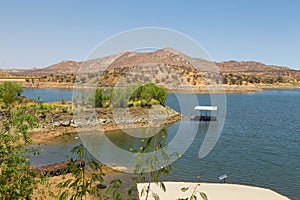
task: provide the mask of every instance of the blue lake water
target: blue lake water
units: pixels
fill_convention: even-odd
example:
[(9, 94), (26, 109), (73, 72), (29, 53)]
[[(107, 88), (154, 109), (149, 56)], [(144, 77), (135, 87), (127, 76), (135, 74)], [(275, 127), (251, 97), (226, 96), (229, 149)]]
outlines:
[(55, 89), (51, 89), (45, 88), (47, 89), (25, 89), (24, 93), (22, 95), (33, 99), (36, 100), (38, 100), (39, 96), (41, 98), (43, 102), (53, 102), (60, 101), (63, 99), (69, 101), (73, 98), (72, 97), (73, 90), (65, 90)]
[[(225, 124), (221, 135), (217, 143), (213, 149), (206, 157), (199, 159), (198, 155), (199, 149), (204, 139), (209, 124), (193, 122), (183, 118), (187, 124), (186, 129), (187, 132), (197, 131), (197, 134), (191, 145), (182, 157), (174, 163), (175, 169), (167, 179), (179, 181), (196, 181), (199, 175), (202, 181), (218, 182), (218, 176), (225, 174), (229, 175), (227, 181), (231, 183), (235, 183), (252, 185), (270, 188), (293, 199), (300, 199), (300, 105), (300, 90), (272, 90), (259, 93), (241, 94), (227, 94), (227, 110)], [(64, 136), (47, 145), (41, 146), (41, 148), (45, 149), (45, 153), (35, 160), (36, 164), (55, 162), (64, 160), (71, 148), (81, 141), (73, 136)], [(44, 101), (59, 101), (62, 97), (67, 100), (71, 100), (72, 91), (53, 90), (45, 89), (25, 90), (24, 95), (34, 98), (38, 96), (42, 97)], [(169, 94), (167, 100), (167, 105), (179, 111), (181, 111), (175, 95)], [(131, 139), (126, 140), (127, 136), (123, 133), (116, 133), (112, 140), (124, 142), (125, 146), (130, 146)], [(181, 122), (170, 125), (167, 129), (168, 137), (173, 138)], [(198, 98), (209, 102), (209, 96), (199, 94)], [(190, 98), (189, 94), (176, 94), (182, 95), (186, 98)]]

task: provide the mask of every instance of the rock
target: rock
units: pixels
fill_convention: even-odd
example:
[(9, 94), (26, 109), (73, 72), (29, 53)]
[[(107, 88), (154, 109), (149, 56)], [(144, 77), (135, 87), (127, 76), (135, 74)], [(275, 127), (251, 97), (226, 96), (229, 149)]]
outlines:
[(59, 122), (54, 122), (53, 126), (54, 125), (56, 127), (60, 126), (62, 124)]
[(80, 126), (77, 124), (72, 123), (71, 122), (70, 127), (76, 128)]
[(53, 118), (59, 118), (60, 114), (53, 114)]
[(38, 118), (45, 119), (46, 117), (45, 113), (41, 113), (38, 117)]
[(66, 121), (62, 121), (61, 124), (63, 126), (70, 126), (70, 120), (64, 120)]
[(33, 127), (32, 132), (38, 132), (42, 131), (42, 128), (34, 128)]
[(123, 166), (113, 166), (112, 169), (125, 172), (128, 171), (129, 171), (129, 169)]
[(97, 121), (100, 121), (98, 122), (103, 124), (107, 122), (107, 120), (105, 119), (101, 119), (101, 118)]

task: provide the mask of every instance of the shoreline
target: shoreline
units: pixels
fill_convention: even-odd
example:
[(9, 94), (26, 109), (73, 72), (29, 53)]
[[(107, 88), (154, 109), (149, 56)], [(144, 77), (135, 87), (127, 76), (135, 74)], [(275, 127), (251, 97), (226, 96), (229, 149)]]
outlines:
[[(268, 90), (285, 90), (300, 89), (300, 84), (294, 85), (296, 84), (255, 84), (251, 85), (212, 85), (208, 87), (207, 86), (193, 87), (185, 87), (167, 88), (168, 92), (171, 93), (185, 93), (206, 94), (241, 94), (245, 93), (262, 92)], [(58, 84), (48, 84), (44, 85), (23, 85), (25, 89), (50, 89), (73, 90), (73, 83), (72, 85)], [(108, 89), (106, 88), (102, 88), (103, 90)]]
[[(163, 125), (165, 127), (182, 119), (183, 115), (170, 108), (166, 106), (164, 107), (160, 105), (154, 105), (151, 109), (145, 108), (141, 109), (136, 107), (128, 109), (139, 114), (135, 116), (130, 116), (127, 118), (123, 116), (122, 120), (125, 120), (122, 122), (115, 122), (117, 121), (111, 113), (111, 109), (105, 108), (98, 110), (103, 114), (103, 110), (107, 111), (102, 120), (98, 115), (98, 123), (96, 126), (90, 125), (81, 125), (87, 123), (84, 121), (80, 121), (80, 126), (76, 127), (72, 126), (63, 126), (65, 125), (54, 126), (55, 122), (44, 127), (32, 130), (32, 139), (35, 144), (46, 144), (51, 141), (60, 136), (76, 134), (84, 132), (99, 131), (107, 133), (111, 133), (122, 130), (138, 128), (157, 127), (157, 124), (154, 123), (160, 121), (166, 121)], [(150, 112), (157, 114), (153, 116), (148, 114), (152, 113)], [(74, 121), (73, 119), (69, 119), (66, 121)]]

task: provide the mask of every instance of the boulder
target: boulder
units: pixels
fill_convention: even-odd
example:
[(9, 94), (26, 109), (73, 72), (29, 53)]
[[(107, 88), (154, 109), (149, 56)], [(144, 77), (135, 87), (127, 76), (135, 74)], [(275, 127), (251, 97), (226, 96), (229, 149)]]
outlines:
[(62, 124), (59, 122), (54, 122), (53, 126), (54, 125), (56, 127), (60, 126)]
[(107, 120), (105, 119), (101, 119), (101, 118), (97, 121), (99, 121), (99, 123), (103, 124), (107, 122)]
[(76, 128), (80, 126), (79, 125), (74, 123), (72, 123), (71, 122), (70, 127)]
[(64, 126), (70, 126), (70, 122), (71, 124), (70, 120), (65, 120), (61, 122), (61, 125)]

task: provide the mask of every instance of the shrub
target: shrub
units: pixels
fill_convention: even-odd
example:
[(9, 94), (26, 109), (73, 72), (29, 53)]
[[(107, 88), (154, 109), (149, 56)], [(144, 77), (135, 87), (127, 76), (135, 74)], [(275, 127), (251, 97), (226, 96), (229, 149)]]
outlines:
[(2, 82), (4, 83), (0, 84), (0, 97), (6, 105), (10, 104), (14, 102), (17, 96), (20, 96), (23, 92), (23, 87), (18, 83), (16, 82), (12, 82), (8, 81), (6, 82)]

